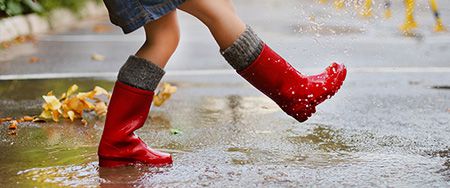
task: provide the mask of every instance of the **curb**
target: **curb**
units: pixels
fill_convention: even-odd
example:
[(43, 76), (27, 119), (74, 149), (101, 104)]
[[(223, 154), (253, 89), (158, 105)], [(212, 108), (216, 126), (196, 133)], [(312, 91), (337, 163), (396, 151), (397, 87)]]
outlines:
[(80, 20), (95, 17), (104, 16), (107, 12), (106, 7), (102, 4), (98, 4), (94, 2), (87, 2), (84, 8), (77, 14), (67, 9), (57, 9), (50, 12), (48, 17), (44, 17), (34, 13), (26, 15), (22, 15), (0, 19), (0, 43), (5, 42), (11, 41), (21, 36), (33, 35), (46, 33), (52, 31), (58, 31), (68, 28), (66, 27), (76, 23)]

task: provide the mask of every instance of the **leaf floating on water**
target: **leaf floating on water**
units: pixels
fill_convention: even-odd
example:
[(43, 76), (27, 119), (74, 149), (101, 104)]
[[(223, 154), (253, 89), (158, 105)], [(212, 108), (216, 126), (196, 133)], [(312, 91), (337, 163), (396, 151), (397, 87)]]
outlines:
[(165, 102), (171, 98), (172, 94), (173, 94), (177, 91), (177, 87), (170, 85), (172, 84), (167, 83), (163, 83), (162, 87), (159, 91), (154, 97), (153, 102), (154, 105), (158, 107), (162, 106)]

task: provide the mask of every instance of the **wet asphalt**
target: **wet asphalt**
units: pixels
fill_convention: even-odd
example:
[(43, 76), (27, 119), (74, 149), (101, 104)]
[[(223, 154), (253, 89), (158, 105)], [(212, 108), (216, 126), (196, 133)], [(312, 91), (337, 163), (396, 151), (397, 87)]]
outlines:
[[(332, 61), (344, 62), (349, 70), (347, 81), (337, 95), (318, 107), (318, 112), (307, 122), (299, 123), (286, 115), (272, 102), (235, 74), (218, 53), (218, 48), (203, 25), (188, 15), (179, 12), (183, 40), (167, 68), (168, 75), (163, 80), (178, 86), (178, 91), (164, 107), (153, 107), (147, 123), (138, 133), (150, 146), (174, 154), (174, 166), (166, 168), (154, 168), (142, 167), (114, 169), (98, 169), (96, 147), (103, 125), (103, 119), (92, 119), (87, 126), (70, 122), (40, 124), (26, 123), (20, 125), (16, 136), (9, 136), (6, 123), (0, 130), (0, 169), (5, 175), (0, 178), (0, 183), (8, 187), (59, 186), (79, 186), (198, 187), (202, 186), (223, 187), (352, 187), (450, 187), (450, 61), (450, 33), (432, 33), (433, 21), (429, 10), (420, 5), (417, 13), (420, 26), (413, 36), (405, 37), (397, 29), (403, 20), (401, 4), (394, 4), (394, 16), (392, 20), (383, 20), (381, 8), (374, 9), (376, 17), (368, 20), (361, 18), (350, 8), (338, 12), (330, 5), (322, 5), (305, 1), (287, 1), (283, 3), (273, 0), (236, 1), (239, 12), (247, 23), (251, 24), (261, 37), (303, 73), (317, 73)], [(65, 91), (71, 84), (78, 84), (82, 90), (88, 90), (97, 85), (111, 90), (116, 72), (131, 53), (138, 49), (144, 38), (141, 30), (124, 37), (116, 27), (105, 33), (91, 32), (94, 25), (110, 25), (106, 17), (81, 23), (75, 28), (65, 32), (39, 36), (36, 44), (22, 44), (0, 52), (0, 117), (39, 114), (42, 101), (40, 96), (53, 89), (57, 93)], [(442, 2), (442, 15), (450, 20), (450, 4)], [(93, 53), (104, 55), (107, 59), (101, 62), (90, 60)], [(37, 73), (55, 79), (35, 79)], [(29, 63), (30, 57), (40, 57), (40, 62)], [(181, 134), (171, 134), (171, 129), (179, 129)]]

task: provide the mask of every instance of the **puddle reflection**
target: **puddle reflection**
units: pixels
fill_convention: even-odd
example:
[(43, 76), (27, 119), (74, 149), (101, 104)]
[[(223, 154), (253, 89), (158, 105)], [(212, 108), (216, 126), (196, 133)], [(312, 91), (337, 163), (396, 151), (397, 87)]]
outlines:
[(291, 143), (301, 145), (305, 144), (309, 144), (314, 146), (321, 150), (326, 152), (343, 151), (349, 151), (352, 149), (349, 144), (345, 142), (343, 138), (338, 131), (336, 131), (323, 125), (317, 125), (312, 131), (312, 132), (305, 135), (299, 135), (291, 136), (288, 138)]

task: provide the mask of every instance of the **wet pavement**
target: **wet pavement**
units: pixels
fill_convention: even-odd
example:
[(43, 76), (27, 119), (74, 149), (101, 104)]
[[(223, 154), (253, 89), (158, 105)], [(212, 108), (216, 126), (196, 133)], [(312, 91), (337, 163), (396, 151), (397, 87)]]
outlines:
[[(115, 187), (129, 186), (146, 187), (188, 187), (192, 186), (235, 187), (283, 187), (306, 186), (329, 187), (346, 186), (369, 187), (450, 187), (450, 92), (447, 88), (450, 83), (450, 34), (432, 34), (427, 31), (433, 22), (424, 18), (431, 15), (427, 9), (419, 11), (423, 25), (418, 32), (421, 37), (402, 37), (395, 28), (402, 21), (398, 16), (388, 22), (380, 18), (369, 21), (356, 18), (351, 13), (337, 12), (330, 6), (290, 1), (283, 4), (267, 1), (237, 1), (240, 13), (256, 30), (297, 67), (309, 73), (316, 72), (333, 60), (346, 63), (350, 71), (347, 81), (339, 93), (331, 100), (319, 106), (316, 115), (305, 123), (299, 123), (287, 116), (272, 102), (235, 74), (218, 54), (214, 43), (203, 26), (186, 15), (181, 14), (183, 37), (180, 47), (168, 68), (168, 74), (163, 80), (178, 86), (178, 91), (165, 106), (152, 108), (147, 125), (137, 133), (151, 146), (173, 154), (175, 162), (171, 168), (132, 167), (116, 169), (100, 169), (97, 162), (96, 149), (103, 125), (103, 119), (91, 119), (88, 125), (67, 122), (38, 124), (32, 123), (20, 124), (16, 136), (9, 136), (6, 123), (0, 130), (0, 169), (3, 174), (0, 183), (7, 187), (42, 187), (46, 186)], [(73, 84), (78, 84), (83, 92), (97, 85), (111, 90), (114, 80), (113, 75), (129, 54), (140, 45), (142, 30), (124, 38), (116, 28), (109, 33), (97, 34), (91, 32), (92, 24), (108, 22), (104, 20), (88, 23), (65, 33), (41, 36), (36, 45), (26, 44), (12, 48), (23, 50), (21, 54), (3, 53), (1, 64), (0, 78), (14, 77), (18, 79), (0, 81), (0, 117), (39, 114), (41, 106), (41, 95), (51, 90), (61, 93)], [(329, 35), (329, 30), (308, 30), (301, 32), (294, 30), (304, 25), (315, 25), (315, 22), (338, 33)], [(19, 80), (23, 78), (34, 77), (37, 72), (52, 77), (73, 77), (85, 73), (77, 78)], [(96, 62), (90, 60), (92, 52), (106, 55), (106, 61)], [(28, 61), (31, 56), (39, 56), (43, 61), (31, 64)], [(312, 15), (322, 19), (311, 22), (305, 17)], [(172, 128), (180, 130), (181, 134), (171, 135)], [(255, 11), (267, 13), (259, 16), (250, 14)], [(443, 11), (450, 9), (450, 4), (444, 4)]]

